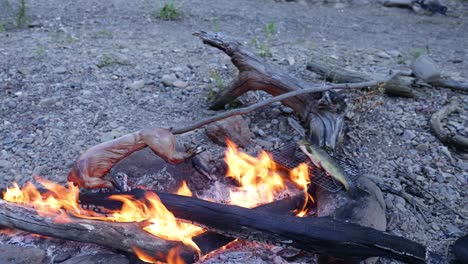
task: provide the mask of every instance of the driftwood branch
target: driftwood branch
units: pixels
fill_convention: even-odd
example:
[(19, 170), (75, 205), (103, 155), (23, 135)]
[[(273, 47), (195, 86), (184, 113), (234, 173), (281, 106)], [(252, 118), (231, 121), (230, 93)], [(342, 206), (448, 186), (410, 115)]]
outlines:
[(459, 82), (452, 79), (448, 79), (440, 78), (442, 79), (438, 79), (431, 82), (429, 83), (435, 86), (443, 87), (458, 91), (468, 92), (468, 84)]
[(279, 95), (257, 103), (251, 105), (247, 107), (230, 110), (217, 115), (200, 120), (191, 125), (183, 127), (178, 128), (174, 128), (171, 130), (173, 134), (182, 134), (196, 129), (217, 121), (233, 116), (246, 114), (253, 111), (271, 104), (278, 101), (282, 101), (286, 99), (310, 93), (322, 92), (334, 89), (359, 89), (372, 87), (376, 87), (384, 84), (394, 78), (398, 74), (394, 74), (386, 78), (379, 80), (375, 80), (365, 81), (357, 83), (346, 83), (323, 85), (320, 86), (316, 85), (315, 87), (298, 90), (293, 91)]
[(434, 133), (438, 139), (444, 143), (457, 148), (464, 152), (468, 152), (468, 138), (461, 135), (451, 133), (446, 129), (443, 126), (442, 120), (448, 117), (448, 115), (454, 112), (462, 111), (459, 102), (456, 100), (452, 100), (450, 103), (444, 106), (438, 111), (433, 114), (430, 120), (430, 125)]
[(292, 108), (309, 127), (309, 136), (312, 142), (324, 147), (334, 148), (342, 132), (345, 105), (338, 95), (334, 96), (334, 102), (329, 102), (324, 105), (320, 103), (321, 93), (334, 89), (354, 89), (378, 86), (392, 79), (386, 78), (382, 80), (373, 80), (369, 79), (363, 82), (326, 85), (314, 84), (294, 77), (268, 64), (262, 59), (253, 54), (239, 42), (222, 34), (202, 32), (193, 33), (202, 39), (205, 44), (218, 48), (230, 56), (233, 63), (239, 70), (239, 76), (231, 83), (229, 87), (222, 91), (210, 107), (214, 109), (220, 109), (230, 102), (246, 92), (253, 90), (261, 90), (269, 93), (275, 97), (248, 107), (229, 111), (216, 116), (205, 119), (186, 127), (172, 129), (173, 134), (181, 134), (201, 127), (205, 125), (231, 116), (244, 114), (275, 102), (280, 101)]
[[(312, 61), (307, 64), (307, 69), (321, 76), (326, 80), (333, 83), (356, 83), (368, 81), (374, 79), (366, 74), (347, 70), (343, 68), (337, 66), (333, 66), (323, 63), (315, 61)], [(409, 97), (413, 97), (415, 96), (411, 87), (411, 81), (409, 81), (402, 76), (399, 75), (386, 82), (383, 86), (385, 93), (395, 96)]]

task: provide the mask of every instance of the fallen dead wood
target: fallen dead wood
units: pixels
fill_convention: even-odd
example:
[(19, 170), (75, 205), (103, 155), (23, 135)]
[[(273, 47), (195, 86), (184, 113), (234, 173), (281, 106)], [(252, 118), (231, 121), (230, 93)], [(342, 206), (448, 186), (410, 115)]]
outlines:
[(452, 79), (450, 79), (440, 78), (429, 83), (435, 86), (443, 87), (448, 88), (459, 91), (468, 92), (468, 84), (459, 82)]
[(172, 128), (171, 131), (174, 135), (186, 133), (214, 122), (233, 116), (245, 114), (266, 106), (278, 101), (282, 101), (286, 99), (310, 93), (315, 93), (327, 91), (334, 89), (359, 89), (363, 88), (376, 87), (384, 84), (392, 80), (392, 79), (399, 74), (394, 74), (386, 78), (379, 80), (373, 80), (356, 83), (346, 83), (323, 85), (316, 85), (315, 87), (298, 90), (293, 91), (279, 95), (257, 103), (251, 105), (247, 107), (239, 108), (227, 111), (217, 115), (203, 119), (192, 124), (188, 126), (177, 128)]
[[(239, 71), (238, 75), (231, 83), (228, 87), (221, 91), (212, 104), (210, 108), (215, 110), (222, 109), (228, 104), (246, 92), (256, 90), (261, 90), (275, 96), (312, 87), (319, 87), (319, 85), (304, 81), (288, 74), (280, 69), (268, 64), (261, 58), (255, 55), (247, 48), (236, 40), (220, 33), (204, 32), (197, 32), (193, 35), (200, 37), (203, 41), (206, 44), (219, 49), (231, 57), (232, 63), (236, 66)], [(343, 129), (345, 102), (340, 96), (334, 96), (332, 101), (326, 105), (320, 105), (319, 100), (322, 96), (318, 89), (315, 93), (303, 94), (298, 94), (293, 97), (283, 98), (282, 102), (292, 108), (306, 124), (309, 129), (309, 139), (314, 143), (318, 145), (334, 149)]]
[[(53, 218), (38, 215), (36, 211), (31, 208), (8, 202), (0, 199), (0, 226), (14, 228), (46, 236), (62, 239), (96, 244), (129, 253), (134, 254), (133, 247), (136, 247), (157, 260), (166, 261), (169, 251), (175, 247), (179, 247), (179, 253), (186, 263), (192, 263), (198, 259), (197, 252), (179, 242), (163, 240), (146, 232), (136, 223), (121, 223), (100, 221), (71, 217), (72, 221), (55, 222)], [(193, 238), (194, 242), (200, 246), (201, 254), (205, 254), (222, 247), (235, 239), (212, 232), (206, 232)], [(285, 214), (301, 206), (304, 200), (302, 195), (293, 197), (260, 206), (252, 210), (272, 212), (280, 214)], [(79, 197), (85, 205), (93, 204), (111, 210), (121, 208), (121, 202), (107, 199), (111, 193), (93, 193), (91, 194), (83, 194)], [(124, 194), (131, 194), (138, 198), (144, 198), (144, 190), (135, 190)]]
[(461, 111), (460, 103), (456, 100), (452, 100), (450, 103), (444, 106), (438, 111), (433, 114), (430, 120), (430, 125), (434, 133), (439, 140), (446, 144), (454, 147), (464, 152), (468, 152), (468, 138), (461, 135), (451, 133), (451, 132), (446, 129), (444, 129), (443, 125), (442, 120), (448, 117), (450, 113)]
[[(368, 81), (374, 79), (366, 74), (347, 70), (341, 67), (328, 65), (320, 62), (312, 61), (307, 64), (307, 69), (321, 76), (326, 80), (333, 83), (355, 83)], [(383, 85), (384, 90), (387, 94), (395, 96), (409, 97), (413, 97), (415, 96), (411, 87), (411, 81), (410, 81), (402, 76), (396, 76), (390, 80)]]

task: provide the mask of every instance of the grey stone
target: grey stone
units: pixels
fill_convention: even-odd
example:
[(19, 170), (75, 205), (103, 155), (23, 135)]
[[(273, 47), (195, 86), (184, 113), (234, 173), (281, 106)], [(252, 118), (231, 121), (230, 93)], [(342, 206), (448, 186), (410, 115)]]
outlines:
[(53, 257), (53, 263), (60, 263), (65, 261), (71, 258), (71, 257), (70, 253), (66, 252), (62, 252), (64, 253), (61, 253)]
[(129, 260), (124, 256), (115, 254), (107, 253), (96, 253), (98, 254), (93, 254), (76, 257), (68, 260), (64, 262), (61, 263), (66, 264), (110, 264), (108, 263), (117, 264), (128, 264)]
[(411, 140), (415, 138), (416, 136), (416, 134), (411, 130), (406, 130), (404, 131), (402, 136), (403, 140)]
[(57, 74), (62, 74), (67, 72), (67, 69), (63, 66), (59, 66), (55, 68), (54, 68), (53, 72)]
[(163, 75), (161, 81), (163, 84), (164, 85), (170, 87), (170, 86), (174, 86), (174, 82), (176, 82), (178, 80), (175, 74), (170, 74), (166, 75)]
[(429, 148), (429, 144), (427, 143), (421, 143), (423, 144), (419, 144), (414, 148), (417, 150), (421, 152), (424, 152), (428, 150)]
[(44, 250), (37, 248), (30, 248), (22, 247), (11, 245), (0, 245), (0, 259), (2, 264), (41, 264), (45, 263), (46, 253)]
[(440, 227), (435, 223), (433, 223), (432, 222), (431, 227), (434, 231), (440, 231)]
[(145, 84), (144, 80), (140, 80), (133, 82), (127, 86), (130, 89), (139, 89), (143, 88)]
[(459, 234), (463, 233), (462, 230), (461, 230), (456, 226), (450, 223), (449, 222), (446, 226), (447, 233), (450, 235)]
[(0, 168), (8, 169), (12, 167), (12, 166), (11, 162), (10, 162), (6, 160), (0, 160)]
[(380, 51), (376, 53), (377, 56), (381, 58), (388, 59), (392, 58), (391, 57), (390, 55), (383, 51)]
[(456, 164), (456, 166), (462, 170), (463, 171), (468, 171), (468, 162), (462, 161), (464, 160), (459, 159)]
[(416, 77), (429, 82), (434, 81), (440, 78), (440, 71), (438, 67), (434, 61), (427, 55), (421, 55), (416, 59), (412, 62), (411, 67), (413, 73)]
[(45, 98), (41, 100), (40, 101), (38, 105), (42, 107), (54, 106), (59, 100), (61, 98), (57, 97), (48, 97), (50, 98)]
[(227, 119), (219, 121), (215, 123), (208, 125), (205, 130), (208, 137), (215, 143), (221, 145), (225, 145), (226, 138), (228, 138), (238, 145), (244, 147), (248, 145), (252, 137), (252, 134), (250, 130), (246, 121), (240, 116), (234, 116)]
[(16, 108), (17, 104), (14, 100), (8, 100), (6, 103), (6, 105), (10, 108)]
[(284, 259), (283, 258), (279, 256), (275, 256), (273, 259), (273, 263), (276, 264), (288, 264), (289, 262)]
[(113, 138), (112, 132), (106, 132), (107, 133), (103, 133), (101, 136), (101, 142), (106, 142), (114, 139), (114, 136)]
[(272, 149), (274, 145), (272, 142), (258, 138), (254, 140), (256, 141), (255, 142), (264, 149)]
[(180, 80), (177, 80), (173, 82), (173, 86), (179, 88), (186, 88), (188, 85), (188, 83)]
[(389, 55), (394, 57), (398, 57), (402, 55), (400, 51), (396, 50), (392, 50), (388, 51), (388, 53)]
[(282, 107), (280, 108), (282, 112), (286, 114), (290, 114), (294, 113), (294, 110), (292, 108), (288, 107)]

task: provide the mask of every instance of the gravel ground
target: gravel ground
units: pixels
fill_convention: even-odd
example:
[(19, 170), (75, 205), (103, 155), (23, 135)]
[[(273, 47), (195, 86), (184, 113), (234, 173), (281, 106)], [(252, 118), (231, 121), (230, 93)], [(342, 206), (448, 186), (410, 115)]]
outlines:
[[(177, 2), (183, 12), (180, 20), (164, 21), (153, 17), (152, 13), (164, 3), (160, 1), (93, 1), (45, 0), (28, 3), (31, 28), (9, 29), (7, 9), (0, 10), (0, 21), (8, 29), (0, 34), (0, 187), (13, 181), (24, 183), (35, 173), (62, 183), (73, 162), (81, 152), (93, 145), (148, 126), (177, 126), (215, 114), (207, 109), (208, 99), (220, 76), (226, 84), (236, 72), (228, 57), (213, 48), (205, 46), (190, 33), (199, 30), (222, 31), (246, 43), (265, 43), (272, 56), (267, 61), (303, 78), (314, 80), (316, 76), (304, 68), (309, 59), (323, 59), (340, 66), (372, 74), (385, 74), (390, 69), (407, 70), (414, 53), (426, 52), (441, 66), (442, 74), (464, 82), (468, 82), (468, 19), (468, 2), (448, 1), (449, 15), (422, 16), (405, 9), (385, 8), (378, 4), (360, 5), (238, 0), (194, 1)], [(413, 99), (389, 97), (377, 91), (355, 91), (347, 93), (349, 108), (345, 141), (340, 149), (346, 157), (353, 160), (361, 172), (380, 183), (401, 191), (411, 178), (443, 202), (426, 198), (427, 211), (418, 210), (401, 197), (386, 193), (388, 231), (418, 241), (442, 253), (457, 238), (468, 231), (467, 222), (442, 205), (448, 205), (458, 212), (468, 216), (468, 157), (440, 143), (431, 132), (428, 124), (431, 114), (455, 96), (462, 102), (463, 112), (450, 116), (448, 126), (462, 134), (468, 135), (468, 95), (441, 88), (421, 87), (415, 90), (417, 97)], [(297, 136), (286, 124), (291, 114), (276, 105), (249, 115), (250, 127), (257, 137), (249, 148), (256, 149), (260, 145)], [(47, 261), (61, 254), (60, 242), (25, 237), (18, 242), (4, 236), (0, 242), (47, 248)], [(211, 144), (201, 130), (181, 137), (182, 141), (203, 139), (203, 144)], [(265, 32), (266, 24), (274, 22), (276, 33), (269, 36)], [(278, 260), (264, 259), (254, 254), (255, 262), (271, 263)], [(69, 257), (82, 254), (73, 250)], [(100, 252), (105, 249), (90, 247)], [(379, 260), (383, 263), (395, 262)]]

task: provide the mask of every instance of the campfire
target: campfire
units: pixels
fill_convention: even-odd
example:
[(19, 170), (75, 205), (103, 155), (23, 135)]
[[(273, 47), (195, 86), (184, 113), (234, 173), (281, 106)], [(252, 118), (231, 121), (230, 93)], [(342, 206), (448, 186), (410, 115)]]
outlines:
[[(172, 241), (179, 241), (195, 250), (199, 255), (201, 252), (199, 247), (191, 238), (206, 232), (201, 227), (178, 220), (163, 204), (157, 194), (151, 191), (146, 191), (143, 199), (127, 194), (113, 194), (108, 198), (122, 203), (121, 209), (107, 211), (105, 215), (82, 207), (79, 201), (79, 188), (69, 182), (66, 187), (47, 180), (37, 176), (36, 180), (46, 191), (39, 191), (30, 181), (21, 188), (15, 183), (4, 192), (3, 199), (10, 202), (24, 205), (34, 208), (39, 215), (52, 218), (55, 223), (73, 222), (75, 218), (104, 221), (127, 223), (134, 222), (139, 223), (143, 230), (162, 239)], [(295, 214), (301, 217), (306, 215), (310, 208), (312, 198), (307, 191), (310, 184), (307, 164), (303, 163), (291, 170), (279, 169), (279, 166), (267, 152), (263, 151), (256, 157), (251, 156), (239, 150), (233, 142), (227, 140), (227, 148), (225, 156), (225, 161), (228, 167), (227, 176), (235, 180), (238, 186), (232, 186), (229, 191), (229, 196), (224, 199), (228, 204), (251, 208), (272, 202), (279, 197), (284, 197), (303, 192), (305, 198), (303, 203), (300, 207), (295, 209)], [(159, 261), (147, 253), (135, 246), (131, 247), (140, 260), (151, 263)], [(172, 248), (167, 257), (167, 263), (183, 263), (182, 259), (178, 254), (177, 248)], [(192, 197), (192, 194), (185, 181), (175, 194)]]
[[(385, 210), (378, 204), (379, 188), (373, 183), (363, 180), (358, 184), (354, 182), (358, 176), (348, 175), (335, 160), (320, 148), (335, 148), (344, 126), (345, 101), (341, 97), (322, 94), (332, 89), (354, 89), (380, 86), (399, 80), (399, 74), (395, 73), (382, 80), (378, 80), (317, 86), (291, 76), (254, 55), (239, 42), (221, 34), (198, 31), (197, 35), (206, 44), (219, 49), (228, 54), (239, 71), (238, 79), (212, 103), (211, 109), (222, 109), (225, 105), (250, 89), (265, 91), (275, 96), (246, 107), (231, 110), (176, 128), (146, 128), (97, 145), (84, 152), (75, 163), (68, 176), (69, 182), (66, 187), (39, 177), (35, 178), (42, 190), (28, 182), (21, 188), (15, 183), (4, 192), (0, 205), (0, 226), (14, 228), (45, 236), (96, 244), (134, 255), (146, 262), (191, 263), (235, 240), (247, 240), (301, 250), (319, 255), (319, 259), (335, 259), (356, 262), (370, 257), (381, 256), (412, 263), (424, 263), (429, 252), (422, 245), (404, 238), (385, 233), (385, 224), (379, 226), (378, 221), (368, 221), (362, 211), (378, 209), (380, 217), (385, 221)], [(225, 159), (227, 175), (234, 184), (230, 186), (215, 183), (209, 192), (195, 198), (185, 182), (174, 195), (143, 188), (129, 189), (125, 182), (110, 178), (110, 170), (120, 161), (137, 151), (148, 148), (165, 161), (174, 165), (190, 161), (195, 164), (198, 158), (196, 148), (187, 148), (184, 153), (177, 149), (175, 135), (180, 135), (226, 118), (248, 113), (277, 101), (289, 106), (308, 125), (309, 135), (301, 134), (306, 139), (299, 149), (303, 151), (301, 158), (296, 159), (297, 142), (283, 157), (262, 151), (256, 158), (240, 151), (234, 143), (228, 141)], [(74, 184), (87, 188), (118, 188), (120, 193), (81, 192)], [(340, 194), (343, 202), (331, 210), (326, 204), (338, 200)], [(318, 214), (312, 216), (310, 212), (314, 205)], [(329, 213), (319, 213), (320, 206)], [(313, 199), (315, 188), (319, 191)]]

